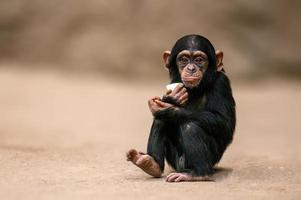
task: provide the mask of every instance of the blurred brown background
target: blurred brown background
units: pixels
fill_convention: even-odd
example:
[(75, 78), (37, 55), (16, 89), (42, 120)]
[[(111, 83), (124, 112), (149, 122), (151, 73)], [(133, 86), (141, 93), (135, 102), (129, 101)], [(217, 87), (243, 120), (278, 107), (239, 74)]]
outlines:
[(297, 0), (258, 0), (250, 1), (242, 0), (220, 1), (203, 1), (195, 0), (184, 2), (179, 0), (171, 1), (112, 0), (114, 1), (94, 0), (83, 1), (53, 0), (49, 1), (31, 0), (1, 0), (0, 5), (0, 50), (1, 62), (6, 63), (22, 64), (21, 68), (41, 68), (46, 67), (89, 72), (109, 73), (115, 75), (137, 75), (149, 78), (166, 75), (162, 69), (161, 54), (163, 50), (171, 48), (176, 39), (186, 34), (197, 33), (208, 37), (218, 49), (222, 49), (225, 53), (225, 63), (229, 72), (237, 77), (255, 75), (282, 75), (301, 76), (301, 59), (299, 55), (301, 51), (300, 29), (301, 9), (301, 3)]
[[(301, 0), (232, 0), (226, 1), (194, 0), (188, 1), (172, 0), (80, 0), (0, 0), (0, 199), (123, 199), (212, 199), (301, 199), (301, 136), (300, 118), (301, 108), (301, 55), (300, 25), (301, 17)], [(164, 94), (168, 78), (162, 62), (162, 52), (170, 48), (179, 37), (192, 33), (201, 34), (210, 39), (216, 48), (225, 51), (224, 65), (232, 83), (233, 92), (237, 105), (237, 127), (233, 143), (226, 152), (218, 166), (220, 170), (214, 176), (215, 182), (168, 184), (162, 179), (153, 179), (125, 160), (125, 152), (132, 147), (145, 151), (152, 118), (146, 103), (150, 97)], [(165, 174), (171, 171), (167, 166)]]

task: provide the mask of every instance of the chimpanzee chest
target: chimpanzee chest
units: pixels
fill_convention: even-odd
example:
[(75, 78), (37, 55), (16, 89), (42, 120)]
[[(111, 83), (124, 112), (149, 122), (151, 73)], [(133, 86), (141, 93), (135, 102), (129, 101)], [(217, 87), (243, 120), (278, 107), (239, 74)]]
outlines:
[(199, 110), (203, 110), (207, 102), (207, 98), (206, 95), (204, 95), (200, 97), (193, 101), (189, 102), (188, 103), (185, 107), (187, 109), (195, 111)]

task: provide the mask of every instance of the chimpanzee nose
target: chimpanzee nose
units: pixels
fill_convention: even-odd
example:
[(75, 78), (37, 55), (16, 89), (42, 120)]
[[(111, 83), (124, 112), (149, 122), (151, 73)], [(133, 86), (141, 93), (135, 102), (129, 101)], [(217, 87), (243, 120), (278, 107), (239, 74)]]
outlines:
[(190, 73), (195, 73), (196, 71), (196, 67), (193, 65), (188, 65), (187, 68)]

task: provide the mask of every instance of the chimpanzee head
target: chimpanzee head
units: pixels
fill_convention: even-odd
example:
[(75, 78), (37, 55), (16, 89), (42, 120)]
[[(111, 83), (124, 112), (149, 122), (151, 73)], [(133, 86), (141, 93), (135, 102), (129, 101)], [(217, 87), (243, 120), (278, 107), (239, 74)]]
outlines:
[(202, 36), (198, 35), (186, 35), (178, 40), (173, 47), (171, 51), (164, 51), (163, 57), (166, 67), (168, 68), (171, 80), (171, 83), (182, 82), (186, 87), (191, 89), (196, 88), (207, 78), (209, 82), (210, 77), (217, 71), (221, 71), (223, 66), (222, 62), (223, 54), (221, 51), (214, 52), (216, 51), (210, 41), (206, 38)]

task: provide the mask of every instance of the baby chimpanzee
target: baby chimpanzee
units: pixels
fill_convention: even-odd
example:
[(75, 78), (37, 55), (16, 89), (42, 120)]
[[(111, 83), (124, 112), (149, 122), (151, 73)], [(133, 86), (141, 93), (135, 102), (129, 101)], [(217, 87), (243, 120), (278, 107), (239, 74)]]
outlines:
[(169, 71), (171, 83), (181, 83), (173, 90), (169, 90), (162, 98), (157, 96), (150, 99), (148, 104), (154, 118), (148, 142), (147, 153), (143, 153), (132, 149), (127, 152), (127, 159), (150, 175), (156, 177), (161, 177), (164, 169), (164, 158), (173, 167), (176, 172), (170, 174), (166, 177), (166, 181), (170, 182), (189, 181), (199, 181), (208, 180), (208, 176), (213, 172), (213, 167), (221, 158), (225, 150), (232, 140), (236, 121), (235, 106), (235, 102), (233, 98), (229, 80), (224, 72), (222, 61), (223, 55), (222, 51), (216, 51), (208, 39), (199, 35), (188, 35), (181, 38), (176, 42), (171, 51), (165, 51), (163, 57), (165, 64)]

